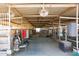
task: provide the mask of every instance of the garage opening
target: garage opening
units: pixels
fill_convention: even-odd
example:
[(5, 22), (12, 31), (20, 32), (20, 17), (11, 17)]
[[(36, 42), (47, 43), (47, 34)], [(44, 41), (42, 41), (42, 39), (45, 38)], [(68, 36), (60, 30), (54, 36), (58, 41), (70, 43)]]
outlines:
[(45, 4), (34, 4), (30, 3), (32, 4), (0, 4), (1, 8), (0, 6), (0, 55), (4, 55), (21, 56), (64, 56), (79, 55), (78, 50), (79, 52), (78, 35), (78, 24), (79, 26), (78, 21), (78, 12), (79, 14), (78, 10), (79, 8), (78, 4), (47, 4), (49, 3)]

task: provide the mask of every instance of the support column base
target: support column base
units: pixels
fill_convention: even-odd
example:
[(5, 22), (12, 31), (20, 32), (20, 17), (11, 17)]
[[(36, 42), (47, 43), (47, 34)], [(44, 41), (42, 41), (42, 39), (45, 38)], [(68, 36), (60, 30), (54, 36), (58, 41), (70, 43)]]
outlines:
[(12, 55), (13, 51), (10, 49), (8, 50), (7, 51), (7, 55)]

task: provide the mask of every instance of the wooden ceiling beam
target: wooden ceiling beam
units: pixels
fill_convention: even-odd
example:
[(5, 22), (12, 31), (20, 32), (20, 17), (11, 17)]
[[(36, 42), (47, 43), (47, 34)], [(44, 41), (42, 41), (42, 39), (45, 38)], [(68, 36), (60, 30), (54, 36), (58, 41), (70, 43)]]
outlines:
[(75, 8), (75, 6), (73, 7), (69, 7), (65, 10), (60, 13), (59, 16), (60, 16), (71, 10)]
[(32, 22), (51, 22), (49, 21), (42, 21), (38, 20), (40, 21), (29, 21)]
[(13, 11), (15, 10), (19, 15), (19, 16), (23, 17), (23, 16), (15, 7), (11, 9), (15, 9)]
[[(23, 15), (23, 17), (43, 17), (38, 14), (34, 15), (36, 14), (31, 14), (29, 15)], [(58, 15), (52, 15), (49, 14), (49, 15), (45, 17), (58, 17)]]
[(49, 24), (49, 21), (48, 23), (44, 23), (38, 22), (34, 23), (30, 22), (33, 24), (37, 24), (35, 25), (42, 24)]
[[(19, 14), (19, 15), (23, 17), (23, 16), (14, 6), (14, 8)], [(33, 27), (34, 25), (28, 21), (26, 22), (29, 22)], [(23, 19), (27, 19), (25, 18), (22, 19), (23, 22)]]
[(31, 25), (35, 27), (35, 25), (29, 21), (28, 21)]
[[(16, 5), (18, 4), (14, 4), (10, 7), (22, 8), (31, 7), (40, 7), (41, 9), (42, 5), (43, 4), (25, 4), (21, 5), (23, 4)], [(74, 4), (45, 4), (44, 7), (73, 7), (77, 5)]]

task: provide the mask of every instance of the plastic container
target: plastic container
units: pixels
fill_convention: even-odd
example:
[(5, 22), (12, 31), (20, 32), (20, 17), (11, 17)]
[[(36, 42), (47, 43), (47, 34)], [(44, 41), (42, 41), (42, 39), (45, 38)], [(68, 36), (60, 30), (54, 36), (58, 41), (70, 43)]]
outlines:
[(60, 41), (59, 43), (59, 47), (62, 51), (67, 52), (71, 51), (71, 43), (67, 41)]
[(75, 56), (79, 56), (79, 51), (78, 51), (75, 49), (73, 49), (72, 55)]

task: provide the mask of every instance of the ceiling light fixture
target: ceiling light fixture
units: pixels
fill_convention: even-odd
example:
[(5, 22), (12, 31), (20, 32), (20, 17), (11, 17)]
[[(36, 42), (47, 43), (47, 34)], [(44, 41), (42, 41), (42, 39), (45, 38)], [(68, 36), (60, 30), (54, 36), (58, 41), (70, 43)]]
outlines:
[(40, 12), (40, 16), (44, 17), (48, 16), (48, 11), (45, 9), (44, 4), (43, 2), (42, 8)]

